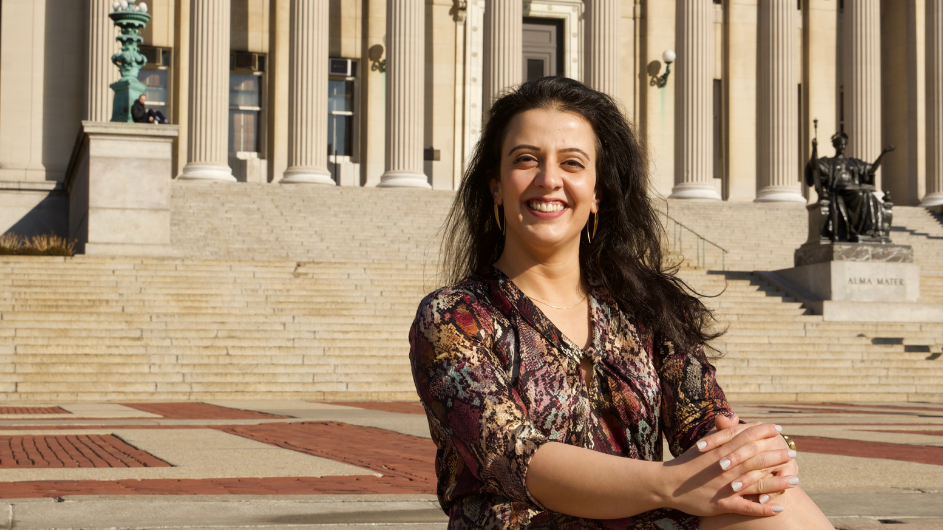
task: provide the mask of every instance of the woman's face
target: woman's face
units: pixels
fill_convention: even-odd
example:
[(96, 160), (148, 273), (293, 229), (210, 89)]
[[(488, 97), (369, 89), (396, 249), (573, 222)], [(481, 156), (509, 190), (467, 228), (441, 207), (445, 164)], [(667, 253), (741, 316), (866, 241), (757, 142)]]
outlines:
[(536, 254), (574, 244), (578, 247), (580, 234), (587, 222), (590, 213), (599, 210), (596, 195), (596, 137), (589, 123), (578, 114), (548, 109), (534, 109), (516, 115), (509, 123), (501, 149), (500, 168), (500, 180), (491, 180), (491, 190), (495, 203), (503, 205), (507, 226), (507, 243), (525, 246)]

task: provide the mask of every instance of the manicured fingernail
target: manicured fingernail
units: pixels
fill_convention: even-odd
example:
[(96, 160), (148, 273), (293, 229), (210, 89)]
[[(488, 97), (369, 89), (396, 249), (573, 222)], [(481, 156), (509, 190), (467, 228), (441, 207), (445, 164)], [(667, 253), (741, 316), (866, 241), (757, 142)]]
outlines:
[(788, 456), (791, 458), (795, 458), (797, 454), (795, 450), (789, 450), (788, 452)]
[(736, 481), (731, 484), (733, 491), (737, 492), (738, 491), (743, 487), (742, 483), (738, 481)]
[(782, 428), (781, 426), (777, 424), (778, 425), (774, 425), (774, 427), (777, 431), (778, 432), (782, 432)]
[(788, 480), (788, 484), (791, 486), (795, 486), (799, 484), (800, 481), (799, 477), (790, 477)]
[(702, 450), (707, 446), (707, 442), (703, 441), (698, 441), (697, 444), (696, 444), (699, 450)]
[(723, 470), (727, 470), (730, 466), (731, 464), (730, 460), (726, 459), (724, 459), (720, 461), (720, 465)]
[(769, 495), (764, 494), (759, 497), (759, 502), (760, 504), (764, 504), (770, 499)]
[(781, 513), (783, 510), (784, 512), (784, 507), (777, 505), (775, 506), (773, 506), (772, 509), (773, 513)]

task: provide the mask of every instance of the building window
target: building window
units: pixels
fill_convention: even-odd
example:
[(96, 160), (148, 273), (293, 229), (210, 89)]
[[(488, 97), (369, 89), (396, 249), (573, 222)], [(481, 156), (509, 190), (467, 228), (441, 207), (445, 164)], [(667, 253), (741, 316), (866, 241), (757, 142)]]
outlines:
[[(352, 157), (354, 149), (353, 143), (355, 120), (355, 85), (356, 63), (345, 59), (332, 59), (332, 74), (328, 81), (328, 155), (334, 157), (341, 156)], [(340, 68), (341, 62), (345, 62), (345, 68)]]
[(229, 94), (229, 153), (258, 153), (263, 159), (264, 147), (264, 81), (264, 58), (255, 53), (232, 53), (231, 64), (233, 68), (230, 75)]
[(723, 183), (725, 176), (725, 171), (726, 167), (725, 158), (724, 115), (723, 108), (723, 80), (713, 79), (713, 174), (715, 179), (719, 179)]
[(146, 108), (161, 112), (166, 118), (171, 116), (170, 88), (171, 60), (172, 56), (171, 49), (146, 46), (142, 46), (141, 51), (147, 59), (147, 64), (139, 71), (138, 78), (146, 87), (145, 93), (146, 97)]

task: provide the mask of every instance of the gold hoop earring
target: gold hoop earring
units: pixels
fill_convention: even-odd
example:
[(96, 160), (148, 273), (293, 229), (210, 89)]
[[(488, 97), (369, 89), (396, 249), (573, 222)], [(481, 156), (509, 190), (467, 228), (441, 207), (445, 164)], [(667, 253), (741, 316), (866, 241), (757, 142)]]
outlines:
[(495, 202), (494, 207), (494, 213), (497, 224), (503, 235), (506, 234), (506, 222), (502, 225), (500, 218), (498, 205)]
[(589, 222), (587, 222), (586, 227), (586, 232), (588, 243), (592, 243), (592, 241), (596, 236), (598, 226), (599, 214), (590, 212), (594, 217), (592, 235), (590, 235), (589, 226)]

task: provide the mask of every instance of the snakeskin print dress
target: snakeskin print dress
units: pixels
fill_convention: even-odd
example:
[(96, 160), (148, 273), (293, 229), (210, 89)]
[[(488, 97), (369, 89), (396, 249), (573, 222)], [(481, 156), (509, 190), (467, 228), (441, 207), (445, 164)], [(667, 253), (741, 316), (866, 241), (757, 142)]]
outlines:
[[(600, 287), (593, 287), (588, 295), (592, 320), (592, 344), (583, 350), (572, 342), (496, 267), (487, 273), (471, 276), (459, 284), (437, 290), (422, 300), (409, 335), (411, 366), (417, 390), (426, 411), (432, 438), (436, 445), (437, 497), (450, 519), (449, 529), (582, 529), (697, 530), (700, 518), (669, 509), (658, 509), (620, 520), (586, 520), (547, 510), (529, 494), (525, 482), (529, 459), (542, 444), (553, 441), (629, 458), (662, 461), (662, 435), (675, 456), (685, 451), (713, 427), (715, 414), (733, 415), (715, 376), (715, 367), (662, 341), (619, 311), (614, 301)], [(584, 355), (593, 361), (593, 385), (584, 384), (579, 364)]]

